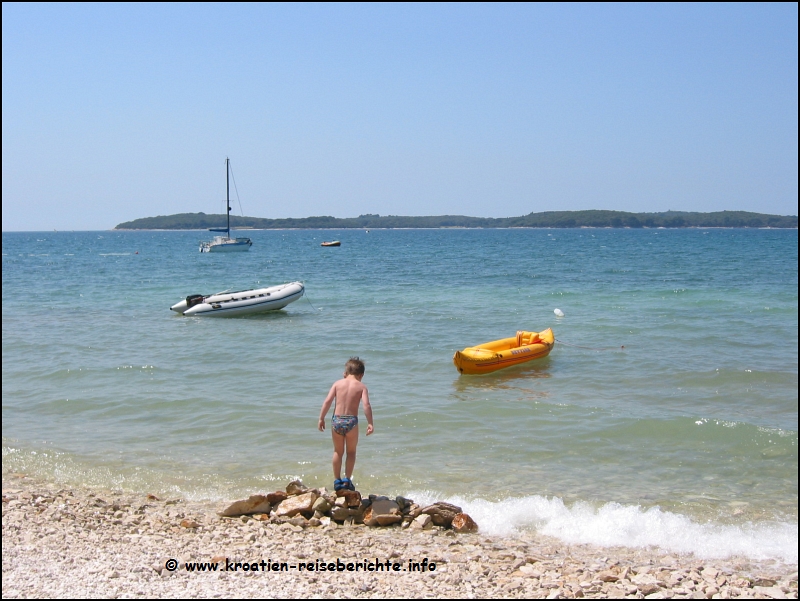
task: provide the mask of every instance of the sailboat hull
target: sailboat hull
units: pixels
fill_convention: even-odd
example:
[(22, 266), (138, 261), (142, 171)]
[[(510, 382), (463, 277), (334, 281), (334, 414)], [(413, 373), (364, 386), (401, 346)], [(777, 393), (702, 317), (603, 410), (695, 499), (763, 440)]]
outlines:
[(220, 236), (209, 242), (201, 242), (199, 252), (239, 252), (248, 251), (252, 245), (250, 238), (236, 238), (234, 239)]

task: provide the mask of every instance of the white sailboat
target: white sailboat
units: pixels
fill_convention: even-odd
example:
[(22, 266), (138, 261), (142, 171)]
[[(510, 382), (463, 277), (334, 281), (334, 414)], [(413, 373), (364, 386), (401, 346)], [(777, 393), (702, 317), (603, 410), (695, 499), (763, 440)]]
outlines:
[(217, 236), (211, 241), (205, 241), (200, 243), (199, 252), (222, 252), (247, 251), (252, 245), (251, 239), (246, 237), (234, 238), (230, 238), (230, 215), (231, 209), (229, 191), (230, 173), (229, 158), (226, 158), (226, 189), (227, 227), (224, 229), (210, 229), (210, 231), (219, 232), (225, 232), (225, 236)]

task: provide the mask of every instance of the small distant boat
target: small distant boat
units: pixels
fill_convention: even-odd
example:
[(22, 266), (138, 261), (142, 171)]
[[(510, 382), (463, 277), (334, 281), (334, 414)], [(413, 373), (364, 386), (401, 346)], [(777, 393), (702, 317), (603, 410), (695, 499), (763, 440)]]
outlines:
[(485, 374), (547, 356), (553, 348), (555, 341), (553, 331), (549, 328), (541, 332), (518, 331), (515, 337), (507, 338), (485, 343), (459, 351), (454, 354), (453, 361), (459, 372), (463, 374)]
[(229, 158), (226, 158), (226, 190), (227, 224), (226, 228), (210, 229), (213, 232), (225, 232), (225, 236), (217, 236), (211, 241), (200, 242), (199, 252), (217, 252), (248, 251), (252, 245), (251, 239), (246, 237), (234, 238), (230, 238), (230, 214), (231, 210), (229, 192), (229, 185), (230, 173)]
[(188, 296), (183, 300), (169, 308), (186, 316), (237, 316), (254, 314), (281, 309), (302, 297), (304, 293), (304, 286), (300, 281), (266, 288), (220, 293), (207, 296), (197, 294)]
[(327, 247), (336, 247), (341, 246), (341, 241), (336, 240), (334, 241), (323, 241), (320, 245), (320, 246)]

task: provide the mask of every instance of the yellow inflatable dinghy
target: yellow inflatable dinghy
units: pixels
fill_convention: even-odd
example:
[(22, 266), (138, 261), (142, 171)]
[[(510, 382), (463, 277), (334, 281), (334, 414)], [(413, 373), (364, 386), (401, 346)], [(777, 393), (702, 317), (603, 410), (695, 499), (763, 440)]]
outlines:
[(459, 372), (465, 374), (483, 374), (547, 356), (553, 348), (555, 341), (553, 331), (549, 328), (541, 332), (520, 331), (513, 337), (485, 343), (459, 351), (454, 354), (453, 361)]

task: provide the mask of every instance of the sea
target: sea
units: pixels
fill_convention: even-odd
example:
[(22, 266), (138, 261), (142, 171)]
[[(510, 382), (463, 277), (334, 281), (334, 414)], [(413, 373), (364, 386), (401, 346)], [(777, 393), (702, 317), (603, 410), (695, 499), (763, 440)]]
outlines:
[[(489, 536), (514, 537), (536, 532), (573, 544), (659, 549), (706, 558), (740, 557), (797, 564), (798, 547), (798, 230), (750, 229), (579, 229), (274, 230), (245, 232), (254, 242), (249, 253), (200, 254), (197, 246), (211, 234), (197, 231), (3, 232), (2, 237), (2, 467), (4, 476), (20, 472), (69, 486), (97, 487), (221, 503), (282, 488), (297, 477), (309, 486), (332, 486), (330, 425), (324, 434), (316, 428), (322, 401), (352, 355), (363, 359), (374, 416), (375, 434), (360, 439), (354, 481), (361, 491), (459, 503)], [(268, 286), (302, 280), (307, 296), (282, 310), (255, 316), (223, 318), (182, 317), (168, 308), (188, 295)], [(558, 340), (549, 357), (482, 376), (460, 375), (451, 361), (456, 349), (550, 327)], [(321, 241), (341, 239), (341, 247), (322, 248)]]

